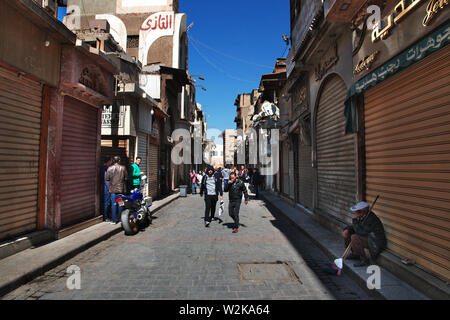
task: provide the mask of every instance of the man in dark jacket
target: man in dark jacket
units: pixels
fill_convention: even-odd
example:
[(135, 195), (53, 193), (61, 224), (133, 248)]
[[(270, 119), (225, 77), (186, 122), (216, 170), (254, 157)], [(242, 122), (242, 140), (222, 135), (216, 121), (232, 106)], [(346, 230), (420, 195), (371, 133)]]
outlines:
[(223, 200), (222, 180), (214, 175), (214, 169), (212, 166), (208, 166), (206, 175), (204, 175), (201, 183), (200, 194), (201, 198), (205, 193), (205, 227), (209, 227), (212, 219), (215, 218), (216, 205), (218, 200), (218, 196), (220, 195), (220, 200)]
[(118, 155), (113, 158), (113, 165), (109, 167), (107, 171), (105, 180), (110, 182), (109, 192), (111, 195), (112, 217), (112, 223), (116, 224), (120, 222), (120, 216), (123, 208), (119, 206), (118, 216), (115, 215), (117, 210), (116, 205), (116, 199), (118, 195), (126, 192), (126, 182), (128, 179), (128, 173), (125, 166), (121, 165), (121, 159)]
[(346, 248), (351, 242), (351, 248), (352, 254), (346, 258), (351, 259), (360, 259), (360, 262), (355, 264), (356, 267), (368, 265), (371, 259), (376, 259), (377, 255), (386, 247), (386, 240), (385, 233), (382, 222), (380, 220), (373, 212), (369, 212), (369, 205), (365, 202), (360, 202), (349, 209), (355, 213), (355, 216), (352, 220), (352, 225), (345, 228), (343, 234), (345, 244)]
[(234, 220), (235, 225), (233, 229), (233, 233), (237, 233), (239, 228), (239, 213), (240, 207), (242, 200), (242, 196), (244, 193), (245, 203), (247, 206), (249, 198), (246, 186), (242, 180), (237, 178), (235, 173), (230, 173), (230, 179), (228, 183), (225, 187), (225, 192), (229, 192), (229, 213), (230, 217)]

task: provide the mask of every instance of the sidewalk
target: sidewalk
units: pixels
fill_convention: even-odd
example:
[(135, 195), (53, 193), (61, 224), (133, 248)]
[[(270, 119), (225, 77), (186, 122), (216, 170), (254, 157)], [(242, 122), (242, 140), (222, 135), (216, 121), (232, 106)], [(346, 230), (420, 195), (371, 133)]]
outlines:
[[(294, 207), (275, 195), (268, 192), (260, 192), (260, 196), (265, 201), (268, 208), (287, 217), (322, 250), (330, 257), (330, 265), (334, 259), (341, 256), (344, 250), (343, 242), (339, 235), (329, 230), (322, 226), (310, 215), (302, 210), (298, 207)], [(349, 275), (365, 290), (371, 295), (378, 299), (395, 300), (428, 300), (430, 299), (411, 286), (398, 278), (384, 268), (380, 267), (381, 273), (381, 289), (368, 290), (366, 283), (368, 278), (371, 274), (366, 273), (366, 268), (362, 267), (357, 268), (353, 267), (354, 261), (344, 262), (345, 267), (343, 271)]]
[[(100, 223), (73, 234), (64, 238), (39, 247), (28, 249), (8, 257), (4, 259), (0, 260), (0, 297), (26, 283), (38, 276), (66, 261), (77, 254), (114, 235), (122, 231), (121, 224), (114, 225), (107, 223)], [(151, 210), (153, 214), (179, 197), (179, 192), (160, 200), (154, 201)]]

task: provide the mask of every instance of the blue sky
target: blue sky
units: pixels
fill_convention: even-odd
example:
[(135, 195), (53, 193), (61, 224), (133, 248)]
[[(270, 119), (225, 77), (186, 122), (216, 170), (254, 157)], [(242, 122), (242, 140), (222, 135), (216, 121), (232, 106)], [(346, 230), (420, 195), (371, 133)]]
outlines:
[(258, 88), (260, 80), (262, 74), (271, 73), (277, 57), (287, 57), (286, 43), (282, 40), (282, 34), (289, 34), (290, 30), (289, 13), (289, 0), (244, 0), (231, 0), (227, 2), (212, 0), (180, 0), (180, 12), (188, 15), (188, 25), (194, 22), (194, 26), (187, 32), (190, 38), (189, 45), (189, 70), (192, 75), (201, 75), (205, 77), (205, 81), (198, 80), (197, 84), (205, 86), (206, 92), (197, 87), (197, 101), (202, 104), (207, 115), (208, 128), (227, 129), (235, 129), (234, 119), (236, 115), (236, 110), (234, 104), (235, 99), (239, 93), (246, 93)]

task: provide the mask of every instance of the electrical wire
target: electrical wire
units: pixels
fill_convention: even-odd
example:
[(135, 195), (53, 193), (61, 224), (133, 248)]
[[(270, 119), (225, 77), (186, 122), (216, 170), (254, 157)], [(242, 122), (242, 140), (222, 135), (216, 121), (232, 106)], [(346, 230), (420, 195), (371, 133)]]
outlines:
[(243, 63), (259, 67), (267, 69), (273, 69), (273, 66), (269, 66), (258, 64), (249, 61), (243, 60), (245, 59), (238, 58), (222, 52), (216, 49), (211, 47), (196, 39), (190, 35), (190, 39), (197, 43), (197, 44), (202, 46), (208, 49), (226, 57)]
[(249, 80), (236, 77), (230, 74), (215, 64), (203, 54), (200, 51), (197, 46), (196, 46), (194, 41), (191, 43), (193, 47), (202, 58), (215, 69), (224, 74), (228, 77), (234, 80), (241, 81), (241, 82), (254, 83), (254, 81), (251, 81)]

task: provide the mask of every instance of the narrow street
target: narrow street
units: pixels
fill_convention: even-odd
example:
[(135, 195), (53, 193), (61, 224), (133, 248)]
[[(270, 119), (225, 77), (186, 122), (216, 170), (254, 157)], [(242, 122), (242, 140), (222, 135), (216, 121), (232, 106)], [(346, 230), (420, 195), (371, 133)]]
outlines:
[[(251, 200), (248, 206), (241, 205), (241, 227), (238, 234), (231, 233), (231, 220), (227, 212), (227, 195), (225, 194), (225, 212), (222, 216), (223, 222), (214, 221), (208, 229), (203, 226), (203, 199), (198, 195), (189, 195), (185, 198), (180, 198), (155, 214), (154, 224), (134, 237), (125, 236), (122, 232), (81, 253), (68, 261), (3, 297), (7, 300), (18, 299), (36, 300), (43, 299), (83, 300), (88, 299), (188, 299), (194, 300), (271, 299), (281, 300), (327, 299), (371, 299), (362, 289), (345, 274), (340, 277), (325, 275), (320, 269), (320, 265), (330, 261), (319, 249), (284, 217), (271, 213), (262, 200)], [(66, 271), (70, 265), (77, 265), (81, 271), (81, 290), (67, 290), (66, 283), (69, 276)]]

